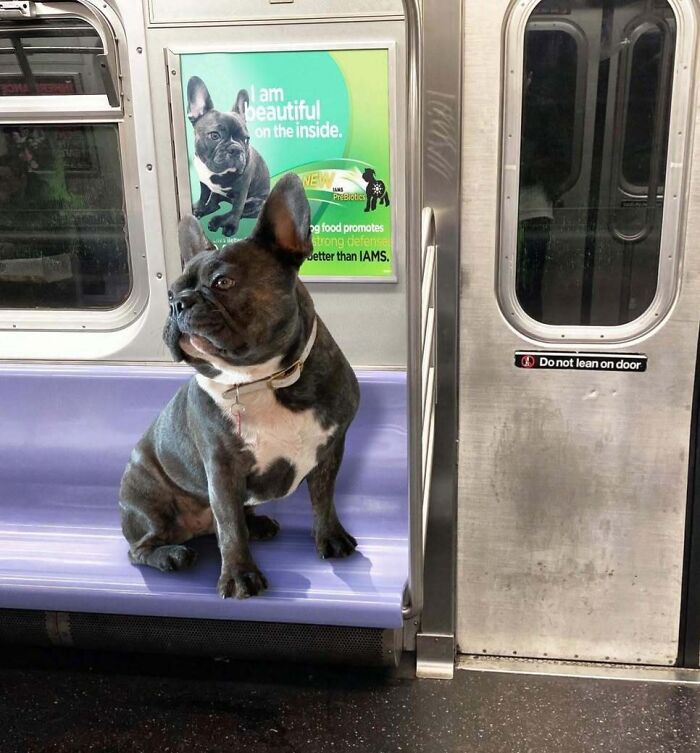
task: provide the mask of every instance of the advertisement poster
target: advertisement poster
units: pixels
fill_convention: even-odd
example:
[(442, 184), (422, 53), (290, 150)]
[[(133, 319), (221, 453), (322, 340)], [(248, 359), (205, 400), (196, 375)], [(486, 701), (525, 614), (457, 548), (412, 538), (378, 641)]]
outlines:
[(394, 280), (389, 95), (389, 53), (387, 49), (353, 49), (349, 50), (191, 53), (179, 55), (192, 208), (207, 235), (219, 247), (250, 234), (269, 189), (287, 172), (295, 172), (303, 182), (310, 203), (314, 253), (301, 269), (305, 278)]

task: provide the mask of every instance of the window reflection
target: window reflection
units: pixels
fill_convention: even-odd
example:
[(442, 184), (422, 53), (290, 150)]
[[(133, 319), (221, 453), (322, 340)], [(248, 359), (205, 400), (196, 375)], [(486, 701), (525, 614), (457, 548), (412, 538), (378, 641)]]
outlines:
[(0, 96), (21, 96), (30, 95), (53, 96), (77, 94), (105, 94), (101, 56), (105, 54), (102, 41), (94, 28), (82, 19), (67, 17), (59, 20), (34, 18), (30, 20), (6, 21), (0, 23)]
[(0, 306), (4, 308), (39, 308), (96, 309), (113, 308), (124, 302), (130, 290), (127, 236), (117, 126), (112, 124), (96, 125), (38, 126), (0, 125)]
[(619, 325), (635, 319), (647, 309), (656, 293), (675, 37), (675, 19), (669, 2), (636, 0), (572, 0), (566, 4), (549, 0), (539, 3), (528, 22), (525, 41), (516, 280), (516, 294), (525, 312), (535, 320), (554, 325)]
[(519, 243), (521, 251), (518, 260), (516, 283), (519, 299), (526, 312), (535, 319), (541, 320), (543, 313), (543, 277), (549, 254), (555, 201), (561, 193), (574, 163), (574, 148), (577, 53), (576, 42), (569, 32), (533, 30), (527, 33), (526, 42), (519, 208)]

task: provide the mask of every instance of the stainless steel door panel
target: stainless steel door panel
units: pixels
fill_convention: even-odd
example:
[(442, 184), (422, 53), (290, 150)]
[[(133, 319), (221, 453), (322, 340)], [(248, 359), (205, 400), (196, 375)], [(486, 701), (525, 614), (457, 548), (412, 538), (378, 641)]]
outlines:
[[(494, 259), (497, 247), (499, 135), (503, 19), (511, 4), (503, 1), (486, 4), (470, 0), (465, 5), (462, 250), (458, 611), (458, 643), (462, 652), (621, 662), (674, 663), (677, 657), (686, 505), (689, 432), (700, 306), (700, 259), (691, 241), (685, 253), (679, 296), (666, 322), (645, 339), (605, 350), (613, 353), (644, 352), (650, 357), (646, 374), (522, 370), (513, 367), (513, 351), (534, 345), (508, 327), (496, 303)], [(700, 234), (700, 173), (697, 158), (691, 167), (685, 230), (690, 240)], [(691, 152), (700, 152), (700, 140), (694, 139)], [(693, 18), (685, 33), (695, 33)]]

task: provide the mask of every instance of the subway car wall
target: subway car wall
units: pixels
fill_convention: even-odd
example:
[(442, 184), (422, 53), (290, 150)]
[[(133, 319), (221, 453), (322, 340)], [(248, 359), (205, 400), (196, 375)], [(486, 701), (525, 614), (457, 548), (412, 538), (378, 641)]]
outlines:
[[(264, 653), (395, 665), (404, 646), (413, 649), (422, 598), (423, 501), (429, 488), (435, 390), (434, 237), (421, 231), (419, 152), (407, 149), (418, 122), (417, 5), (409, 2), (410, 30), (401, 2), (363, 2), (335, 8), (310, 0), (289, 7), (258, 1), (239, 13), (212, 2), (81, 2), (35, 3), (0, 8), (0, 157), (3, 239), (0, 255), (0, 378), (5, 430), (0, 465), (2, 538), (10, 553), (0, 572), (0, 632), (4, 638), (83, 646), (96, 639), (98, 622), (111, 623), (104, 644), (137, 649), (138, 637), (164, 629), (165, 618), (183, 630), (162, 649), (189, 650), (218, 623), (228, 633), (231, 655), (246, 651), (245, 631), (258, 624)], [(130, 566), (119, 524), (119, 480), (135, 441), (193, 371), (173, 362), (160, 334), (169, 312), (168, 290), (182, 272), (177, 220), (194, 211), (208, 240), (218, 247), (250, 233), (269, 190), (290, 170), (300, 175), (310, 206), (314, 254), (301, 270), (318, 312), (359, 377), (361, 406), (349, 434), (336, 493), (339, 516), (358, 539), (358, 554), (341, 562), (317, 560), (309, 536), (313, 523), (305, 487), (271, 512), (286, 532), (274, 548), (252, 545), (271, 585), (265, 595), (244, 601), (220, 600), (216, 594), (217, 546), (211, 535), (196, 544), (200, 560), (190, 571), (175, 576)], [(216, 164), (212, 121), (232, 129), (224, 163)], [(243, 189), (232, 175), (242, 152), (252, 155), (251, 183)], [(278, 624), (290, 625), (280, 646)]]
[[(254, 2), (233, 9), (215, 1), (81, 1), (0, 8), (0, 386), (6, 430), (0, 444), (0, 522), (10, 557), (0, 570), (0, 634), (15, 640), (20, 633), (58, 644), (86, 642), (106, 615), (117, 615), (128, 635), (155, 634), (173, 619), (172, 650), (185, 650), (189, 618), (209, 636), (225, 625), (235, 655), (253, 623), (266, 626), (261, 653), (312, 654), (331, 660), (394, 664), (402, 650), (418, 651), (418, 674), (450, 676), (455, 653), (695, 668), (700, 662), (700, 557), (696, 463), (700, 264), (692, 246), (700, 223), (696, 115), (698, 8), (691, 0), (441, 0), (421, 7), (417, 0)], [(299, 174), (310, 202), (314, 255), (301, 269), (317, 309), (359, 378), (361, 408), (350, 430), (336, 496), (340, 517), (357, 534), (359, 554), (339, 564), (317, 561), (307, 539), (312, 523), (306, 489), (270, 509), (283, 528), (277, 541), (253, 546), (271, 582), (267, 595), (234, 604), (215, 599), (216, 543), (198, 543), (200, 560), (187, 575), (148, 574), (129, 566), (118, 520), (118, 479), (137, 438), (192, 372), (173, 361), (160, 335), (169, 312), (168, 290), (182, 271), (177, 221), (192, 211), (216, 248), (251, 232), (267, 192), (290, 170)], [(255, 149), (254, 178), (242, 190), (233, 169), (238, 152)], [(240, 129), (221, 164), (210, 121)], [(277, 647), (280, 622), (293, 626), (289, 643)], [(46, 582), (45, 559), (56, 573)]]

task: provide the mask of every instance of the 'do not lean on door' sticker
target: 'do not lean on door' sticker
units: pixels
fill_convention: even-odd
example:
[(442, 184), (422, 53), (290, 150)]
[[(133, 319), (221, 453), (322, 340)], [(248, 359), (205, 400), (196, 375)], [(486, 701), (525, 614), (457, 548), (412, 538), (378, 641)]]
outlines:
[(269, 190), (286, 172), (295, 172), (301, 179), (311, 206), (311, 225), (314, 253), (302, 266), (302, 277), (335, 280), (354, 279), (391, 282), (396, 280), (392, 225), (394, 198), (391, 177), (389, 85), (389, 48), (369, 49), (301, 50), (186, 53), (179, 56), (189, 178), (192, 208), (208, 237), (218, 247), (250, 235)]
[(514, 357), (514, 363), (516, 367), (527, 370), (543, 369), (548, 370), (599, 371), (640, 373), (646, 371), (647, 365), (647, 356), (642, 354), (587, 353), (583, 352), (572, 352), (516, 351)]

